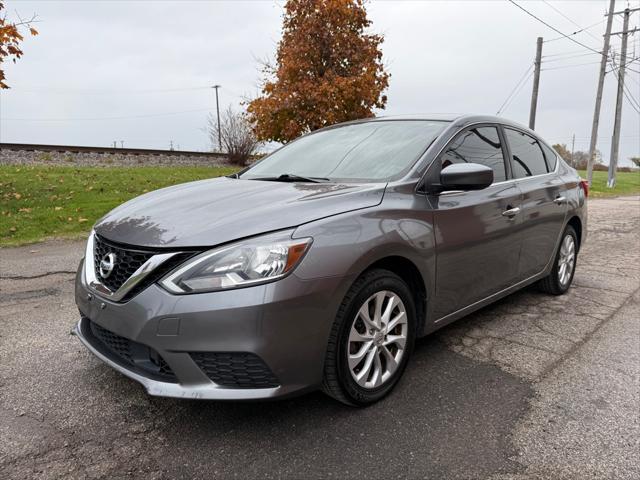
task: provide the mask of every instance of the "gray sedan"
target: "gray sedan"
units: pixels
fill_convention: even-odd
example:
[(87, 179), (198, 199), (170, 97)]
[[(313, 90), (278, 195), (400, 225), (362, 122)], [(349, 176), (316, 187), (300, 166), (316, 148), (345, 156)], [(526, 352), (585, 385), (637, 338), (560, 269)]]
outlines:
[(580, 247), (586, 237), (586, 183), (534, 132), (498, 117), (465, 116), (454, 118), (376, 118), (332, 126), (301, 137), (233, 176), (177, 185), (143, 195), (116, 208), (96, 223), (76, 278), (76, 300), (81, 318), (74, 332), (88, 349), (116, 370), (142, 384), (150, 395), (221, 400), (268, 399), (320, 389), (344, 403), (363, 407), (388, 395), (403, 374), (416, 339), (532, 283), (554, 296), (566, 292), (571, 284)]

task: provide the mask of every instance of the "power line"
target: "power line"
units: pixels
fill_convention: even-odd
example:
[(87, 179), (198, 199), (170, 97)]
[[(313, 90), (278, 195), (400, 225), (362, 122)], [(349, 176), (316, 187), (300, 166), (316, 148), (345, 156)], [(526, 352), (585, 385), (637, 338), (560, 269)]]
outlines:
[[(569, 36), (572, 36), (585, 31), (594, 27), (602, 24), (602, 20), (599, 21), (593, 24), (571, 33)], [(559, 37), (555, 37), (544, 41), (544, 43), (548, 43), (566, 38), (568, 37), (564, 34), (563, 34)]]
[(150, 114), (133, 115), (123, 116), (100, 117), (70, 118), (3, 118), (4, 121), (16, 121), (53, 122), (80, 121), (90, 121), (113, 120), (144, 118), (166, 116), (175, 115), (198, 112), (208, 112), (211, 110), (207, 108), (208, 109), (199, 109), (179, 111)]
[(640, 82), (633, 77), (634, 76), (629, 75), (628, 77), (624, 77), (630, 79), (640, 87)]
[[(626, 67), (631, 64), (636, 62), (640, 60), (640, 56), (636, 57), (635, 57), (625, 62), (624, 65)], [(610, 70), (606, 73), (610, 73), (613, 69), (614, 68), (618, 68), (620, 67), (615, 67), (612, 63), (612, 70)]]
[[(634, 110), (640, 114), (640, 102), (638, 102), (628, 89), (627, 85), (623, 83), (622, 85), (623, 89), (623, 93), (628, 102)], [(617, 80), (619, 81), (620, 70), (619, 66), (615, 65), (615, 61), (613, 58), (610, 62), (612, 67), (612, 71)]]
[(597, 62), (588, 62), (584, 63), (572, 64), (561, 66), (546, 68), (541, 69), (544, 71), (548, 71), (562, 69), (570, 68), (589, 65), (596, 65), (600, 63), (599, 61)]
[(507, 104), (512, 97), (515, 93), (528, 79), (530, 75), (531, 69), (533, 68), (533, 64), (530, 64), (526, 71), (518, 81), (507, 97), (502, 104), (496, 113), (497, 116), (507, 108)]
[(527, 83), (528, 83), (529, 79), (533, 77), (534, 73), (532, 70), (529, 75), (525, 78), (524, 82), (521, 85), (519, 89), (515, 92), (514, 96), (510, 99), (508, 103), (504, 108), (502, 112), (506, 111), (517, 97)]
[(22, 89), (18, 88), (12, 88), (10, 92), (25, 93), (40, 93), (61, 94), (84, 95), (105, 95), (142, 94), (167, 93), (189, 91), (207, 90), (211, 87), (193, 86), (193, 87), (159, 89), (108, 90), (77, 89), (42, 87), (34, 87)]
[[(542, 0), (544, 4), (545, 4), (571, 23), (581, 29), (585, 33), (593, 38), (597, 41), (601, 40), (595, 36), (579, 25), (557, 8), (545, 0)], [(601, 21), (600, 21), (596, 24), (594, 24), (594, 26), (601, 23)]]
[[(543, 60), (547, 63), (562, 61), (566, 60), (588, 56), (595, 55), (595, 53), (591, 52), (586, 52), (584, 53), (574, 55), (564, 56), (563, 56), (559, 58), (552, 58), (549, 60)], [(545, 59), (549, 57), (550, 56), (543, 56), (543, 59)]]
[[(594, 53), (596, 52), (586, 52), (582, 53), (577, 53), (573, 55), (563, 54), (544, 55), (543, 58), (544, 59), (551, 57), (551, 60), (545, 60), (546, 63), (566, 60), (574, 58), (582, 57), (586, 56), (597, 55), (601, 56), (600, 52)], [(621, 54), (614, 52), (609, 55), (618, 56), (618, 58)], [(559, 56), (561, 58), (555, 58)], [(636, 60), (638, 59), (633, 59)]]
[[(557, 53), (555, 54), (544, 55), (543, 58), (551, 57), (555, 57), (559, 56), (576, 54), (581, 53), (584, 51), (582, 50), (573, 50), (573, 51)], [(585, 55), (588, 54), (593, 54), (591, 53), (584, 53)]]
[(603, 56), (603, 53), (575, 39), (559, 30), (540, 18), (533, 14), (513, 0), (507, 0), (511, 3), (539, 22), (571, 41), (582, 47), (599, 54)]

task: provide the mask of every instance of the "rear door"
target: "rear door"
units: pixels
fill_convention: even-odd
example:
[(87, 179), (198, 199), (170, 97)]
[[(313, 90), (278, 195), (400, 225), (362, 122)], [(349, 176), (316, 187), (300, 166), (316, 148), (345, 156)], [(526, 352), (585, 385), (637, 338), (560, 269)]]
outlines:
[(551, 259), (564, 223), (567, 207), (565, 185), (556, 173), (557, 158), (551, 149), (529, 134), (510, 127), (503, 127), (510, 154), (511, 167), (513, 175), (522, 194), (522, 249), (519, 262), (519, 278), (524, 279), (540, 273)]
[(436, 294), (433, 301), (435, 318), (440, 318), (472, 304), (511, 285), (517, 277), (521, 238), (517, 231), (522, 217), (517, 214), (521, 194), (515, 183), (509, 180), (507, 157), (502, 136), (495, 125), (481, 125), (465, 129), (454, 138), (444, 150), (434, 166), (440, 170), (454, 163), (481, 163), (494, 169), (494, 183), (484, 190), (459, 192), (444, 192), (433, 199), (436, 248)]

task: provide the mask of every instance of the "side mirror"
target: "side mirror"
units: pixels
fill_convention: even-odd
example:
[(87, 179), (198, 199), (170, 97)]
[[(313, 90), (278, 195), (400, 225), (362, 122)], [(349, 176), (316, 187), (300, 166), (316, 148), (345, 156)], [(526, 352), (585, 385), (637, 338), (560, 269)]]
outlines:
[(440, 176), (440, 184), (431, 186), (433, 191), (440, 192), (454, 190), (480, 190), (490, 186), (493, 182), (494, 178), (493, 169), (484, 165), (473, 163), (459, 163), (450, 165), (441, 170)]

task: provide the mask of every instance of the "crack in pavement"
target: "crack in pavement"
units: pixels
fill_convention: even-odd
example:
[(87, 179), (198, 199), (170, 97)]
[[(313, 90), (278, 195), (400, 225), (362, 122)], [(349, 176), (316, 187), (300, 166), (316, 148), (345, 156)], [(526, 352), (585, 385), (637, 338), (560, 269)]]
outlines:
[(40, 289), (21, 291), (8, 294), (0, 293), (0, 302), (3, 302), (7, 306), (19, 304), (23, 301), (28, 300), (40, 299), (40, 298), (48, 296), (55, 296), (60, 294), (60, 289), (53, 287)]
[(60, 270), (56, 271), (45, 272), (40, 274), (38, 274), (25, 276), (21, 275), (7, 275), (9, 276), (0, 275), (0, 280), (27, 280), (41, 278), (53, 275), (64, 274), (70, 274), (74, 275), (77, 273), (76, 270)]
[(562, 354), (561, 358), (549, 366), (541, 375), (538, 380), (542, 380), (573, 355), (606, 325), (610, 321), (611, 321), (616, 314), (625, 307), (633, 300), (634, 296), (640, 292), (640, 287), (627, 297), (621, 305), (620, 305), (605, 318), (601, 321), (579, 341), (575, 342), (575, 345), (568, 351)]

